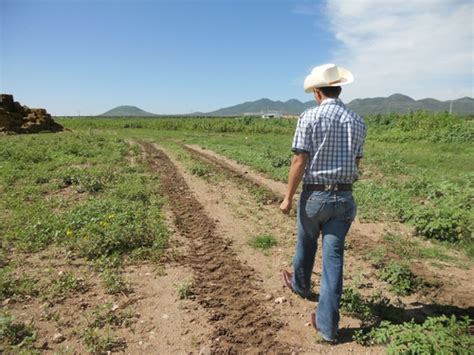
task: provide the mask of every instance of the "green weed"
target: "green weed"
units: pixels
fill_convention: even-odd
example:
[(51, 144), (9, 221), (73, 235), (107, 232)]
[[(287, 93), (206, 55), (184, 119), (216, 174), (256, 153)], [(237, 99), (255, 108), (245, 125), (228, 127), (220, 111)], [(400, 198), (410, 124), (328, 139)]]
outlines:
[(81, 293), (86, 291), (87, 289), (86, 285), (71, 272), (60, 272), (58, 276), (53, 279), (53, 280), (42, 292), (46, 298), (55, 298), (68, 296), (75, 293)]
[(277, 241), (275, 237), (271, 235), (267, 234), (263, 234), (265, 235), (258, 235), (251, 238), (250, 239), (248, 243), (251, 246), (256, 249), (265, 250), (267, 250), (277, 245)]
[(275, 200), (275, 196), (270, 192), (266, 189), (262, 187), (250, 184), (246, 184), (248, 190), (258, 203), (263, 204), (265, 205), (269, 203), (269, 201), (273, 201)]
[(349, 287), (345, 287), (341, 299), (340, 304), (341, 312), (346, 315), (360, 319), (364, 322), (369, 322), (373, 320), (374, 316), (371, 308), (369, 303), (364, 300), (360, 293), (353, 288)]
[(121, 327), (129, 327), (136, 322), (138, 317), (136, 313), (130, 308), (125, 309), (123, 310), (114, 308), (114, 306), (110, 303), (97, 307), (93, 312), (94, 321), (89, 325), (91, 327), (100, 329), (108, 326), (120, 328)]
[(384, 265), (387, 253), (386, 247), (384, 246), (378, 246), (368, 250), (364, 253), (364, 258), (370, 260), (373, 266), (378, 269), (382, 268)]
[(0, 301), (8, 298), (12, 298), (21, 299), (27, 296), (31, 297), (35, 297), (39, 294), (39, 290), (37, 285), (37, 281), (29, 277), (25, 276), (19, 276), (15, 275), (11, 272), (11, 268), (7, 267), (8, 268), (0, 268)]
[(62, 233), (61, 243), (76, 252), (80, 255), (92, 260), (104, 255), (111, 255), (117, 253), (122, 254), (130, 252), (138, 248), (144, 247), (151, 248), (164, 246), (167, 235), (161, 220), (159, 209), (162, 205), (154, 203), (145, 207), (141, 201), (130, 201), (120, 199), (110, 198), (91, 201), (77, 207), (63, 217), (64, 226)]
[(190, 299), (193, 295), (193, 285), (191, 281), (185, 280), (178, 286), (177, 290), (178, 298), (181, 300), (186, 299)]
[(365, 327), (366, 326), (372, 325), (382, 320), (388, 320), (396, 322), (400, 322), (403, 318), (404, 305), (402, 304), (395, 306), (391, 304), (389, 299), (382, 296), (380, 292), (376, 292), (370, 298), (365, 298), (353, 287), (345, 287), (341, 299), (340, 307), (343, 314), (360, 319)]
[(96, 354), (100, 354), (110, 352), (122, 351), (126, 348), (126, 344), (124, 340), (116, 337), (113, 333), (108, 327), (102, 332), (97, 328), (91, 327), (87, 327), (80, 336), (86, 346), (89, 352)]
[(379, 272), (379, 277), (390, 284), (390, 290), (398, 295), (408, 295), (414, 292), (418, 289), (421, 284), (420, 280), (415, 277), (408, 266), (397, 262), (392, 261), (383, 267)]
[(450, 254), (447, 246), (440, 243), (433, 244), (432, 246), (424, 246), (420, 241), (415, 238), (408, 238), (393, 234), (386, 234), (384, 237), (384, 241), (388, 243), (390, 251), (405, 259), (416, 258), (448, 262), (459, 267), (463, 267), (463, 261), (460, 257), (456, 257)]
[(133, 291), (129, 284), (117, 270), (109, 269), (111, 268), (106, 268), (101, 274), (101, 275), (106, 293), (114, 295), (115, 294), (127, 294)]
[(211, 172), (208, 166), (198, 163), (194, 163), (191, 167), (190, 169), (192, 174), (201, 177), (209, 177)]
[(15, 322), (14, 318), (7, 314), (3, 313), (0, 316), (0, 345), (9, 346), (16, 348), (28, 347), (33, 344), (36, 339), (36, 333), (31, 327), (27, 326), (23, 323)]
[(471, 354), (474, 346), (474, 341), (468, 330), (471, 322), (468, 316), (458, 321), (454, 315), (450, 318), (443, 316), (439, 317), (430, 317), (422, 324), (417, 324), (413, 321), (407, 323), (397, 324), (393, 324), (387, 321), (382, 322), (378, 327), (373, 328), (368, 332), (358, 331), (354, 336), (354, 340), (358, 343), (364, 345), (387, 345), (387, 354)]

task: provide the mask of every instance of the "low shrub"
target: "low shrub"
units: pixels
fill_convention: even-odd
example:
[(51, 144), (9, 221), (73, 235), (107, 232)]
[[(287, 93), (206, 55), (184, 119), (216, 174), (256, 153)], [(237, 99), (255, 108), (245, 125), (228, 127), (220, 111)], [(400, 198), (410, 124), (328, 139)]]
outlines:
[(379, 326), (371, 329), (367, 332), (359, 331), (354, 335), (354, 340), (358, 343), (364, 345), (387, 345), (387, 354), (472, 354), (472, 350), (474, 346), (474, 339), (469, 333), (469, 327), (472, 321), (467, 317), (457, 320), (455, 316), (448, 317), (443, 315), (438, 317), (431, 317), (421, 324), (417, 324), (412, 320), (411, 322), (399, 324), (393, 324), (387, 321), (383, 321)]
[(390, 290), (397, 295), (408, 295), (416, 291), (420, 285), (420, 281), (414, 276), (409, 267), (409, 266), (392, 261), (383, 267), (379, 272), (379, 277), (390, 284)]

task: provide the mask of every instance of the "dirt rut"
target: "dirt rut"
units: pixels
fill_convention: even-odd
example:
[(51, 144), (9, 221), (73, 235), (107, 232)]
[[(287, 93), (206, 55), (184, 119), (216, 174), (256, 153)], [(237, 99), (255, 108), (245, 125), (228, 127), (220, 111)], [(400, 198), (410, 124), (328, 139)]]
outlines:
[(279, 343), (276, 339), (276, 333), (281, 327), (281, 323), (275, 320), (263, 304), (262, 292), (256, 284), (255, 273), (253, 269), (241, 263), (230, 247), (230, 242), (223, 239), (216, 235), (214, 221), (204, 212), (203, 207), (196, 199), (184, 180), (166, 154), (149, 143), (140, 142), (146, 154), (146, 158), (151, 167), (159, 173), (163, 194), (168, 198), (170, 207), (174, 215), (176, 225), (180, 232), (189, 241), (189, 252), (185, 259), (195, 273), (193, 291), (198, 302), (209, 311), (209, 320), (215, 328), (211, 346), (212, 352), (225, 353), (258, 352), (263, 351), (284, 352), (289, 350), (287, 345)]
[(232, 174), (233, 176), (253, 185), (256, 187), (263, 188), (272, 202), (276, 202), (280, 201), (284, 198), (286, 191), (286, 185), (280, 182), (271, 180), (257, 173), (248, 171), (249, 169), (242, 165), (236, 162), (219, 155), (212, 151), (204, 149), (196, 145), (183, 145), (182, 147), (188, 151), (195, 159), (203, 161), (205, 163), (222, 168), (224, 172)]

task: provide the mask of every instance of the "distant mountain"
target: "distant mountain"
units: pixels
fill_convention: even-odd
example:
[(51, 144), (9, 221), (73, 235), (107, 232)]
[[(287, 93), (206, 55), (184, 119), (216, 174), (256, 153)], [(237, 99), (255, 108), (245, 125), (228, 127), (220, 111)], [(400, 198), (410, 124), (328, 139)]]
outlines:
[[(437, 112), (450, 110), (451, 101), (441, 101), (431, 98), (427, 98), (419, 100), (415, 100), (408, 96), (400, 94), (394, 94), (388, 97), (382, 97), (359, 99), (353, 100), (347, 104), (349, 108), (362, 115), (396, 112), (397, 113), (406, 113), (412, 111), (424, 110)], [(239, 116), (247, 114), (254, 115), (260, 115), (264, 113), (275, 112), (282, 114), (298, 115), (308, 108), (316, 106), (316, 102), (312, 100), (304, 102), (295, 99), (291, 99), (287, 101), (274, 101), (266, 98), (255, 101), (251, 101), (205, 113), (199, 112), (189, 114), (189, 116)], [(158, 115), (144, 111), (135, 106), (119, 106), (98, 116), (119, 117), (153, 117)], [(452, 112), (457, 114), (466, 115), (474, 115), (474, 99), (469, 97), (465, 97), (452, 101)]]
[[(385, 98), (383, 97), (360, 99), (355, 99), (348, 103), (348, 107), (362, 115), (393, 112), (398, 113), (406, 113), (412, 111), (424, 110), (431, 111), (449, 111), (451, 101), (441, 101), (430, 98), (419, 100), (415, 100), (405, 95), (399, 94), (395, 94)], [(306, 109), (317, 105), (314, 100), (304, 102), (294, 99), (289, 100), (285, 102), (279, 101), (275, 101), (266, 98), (255, 101), (247, 102), (207, 113), (204, 115), (215, 116), (234, 116), (248, 114), (255, 114), (257, 115), (271, 111), (275, 111), (284, 114), (298, 115)], [(474, 115), (474, 99), (469, 97), (465, 97), (452, 101), (452, 112), (463, 115)]]
[(117, 117), (147, 117), (156, 116), (155, 114), (147, 112), (135, 106), (119, 106), (117, 107), (112, 109), (98, 116)]
[(206, 115), (215, 116), (231, 116), (247, 114), (254, 114), (258, 115), (265, 112), (276, 111), (285, 114), (298, 114), (310, 107), (315, 106), (315, 101), (310, 101), (303, 103), (297, 99), (292, 99), (285, 102), (279, 101), (273, 101), (267, 98), (264, 98), (256, 101), (248, 102), (206, 113)]
[[(419, 100), (415, 100), (407, 96), (400, 94), (395, 94), (386, 98), (380, 97), (376, 98), (358, 99), (351, 101), (348, 105), (351, 109), (362, 115), (382, 113), (392, 112), (399, 113), (407, 113), (411, 111), (415, 111), (422, 110), (439, 112), (442, 111), (449, 111), (451, 103), (451, 101), (441, 101), (431, 98), (427, 98)], [(474, 115), (474, 98), (465, 97), (456, 100), (452, 100), (452, 112), (463, 115)]]

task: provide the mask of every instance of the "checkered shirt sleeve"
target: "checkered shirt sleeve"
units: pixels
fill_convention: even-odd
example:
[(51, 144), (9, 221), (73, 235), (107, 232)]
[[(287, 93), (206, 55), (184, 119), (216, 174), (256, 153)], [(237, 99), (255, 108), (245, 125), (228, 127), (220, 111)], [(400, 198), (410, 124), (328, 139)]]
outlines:
[(304, 152), (308, 153), (311, 151), (312, 141), (312, 127), (310, 117), (303, 112), (300, 116), (295, 133), (292, 146), (292, 151), (296, 153), (300, 153)]

